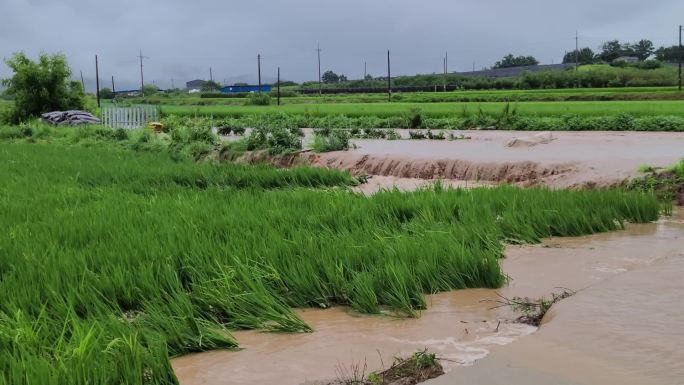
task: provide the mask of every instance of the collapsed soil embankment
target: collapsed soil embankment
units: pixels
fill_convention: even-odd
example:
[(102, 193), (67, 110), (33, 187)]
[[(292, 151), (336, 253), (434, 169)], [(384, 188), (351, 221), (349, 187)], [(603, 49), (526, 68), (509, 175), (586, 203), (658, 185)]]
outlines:
[[(545, 165), (531, 161), (509, 162), (477, 162), (455, 159), (439, 159), (417, 158), (383, 155), (371, 155), (353, 152), (335, 152), (319, 154), (308, 151), (301, 151), (291, 154), (270, 156), (266, 153), (248, 153), (237, 159), (237, 161), (251, 164), (266, 163), (279, 167), (291, 167), (304, 165), (318, 167), (332, 168), (347, 171), (354, 175), (384, 176), (428, 180), (437, 180), (441, 179), (467, 181), (499, 183), (515, 183), (527, 186), (534, 185), (548, 185), (552, 186), (565, 177), (569, 178), (580, 171), (580, 165), (576, 163), (566, 163)], [(617, 184), (614, 180), (611, 184)]]
[(496, 131), (469, 131), (457, 133), (472, 139), (449, 141), (423, 140), (354, 140), (355, 150), (317, 154), (306, 150), (288, 155), (270, 156), (263, 154), (246, 154), (238, 160), (247, 163), (266, 162), (279, 167), (302, 165), (340, 169), (356, 175), (364, 175), (431, 180), (439, 179), (496, 183), (514, 183), (525, 186), (541, 185), (556, 188), (599, 187), (619, 186), (639, 175), (638, 168), (643, 165), (666, 167), (677, 162), (684, 154), (684, 133), (592, 132), (554, 132), (551, 140), (543, 140), (533, 146), (508, 146), (530, 136), (530, 132)]

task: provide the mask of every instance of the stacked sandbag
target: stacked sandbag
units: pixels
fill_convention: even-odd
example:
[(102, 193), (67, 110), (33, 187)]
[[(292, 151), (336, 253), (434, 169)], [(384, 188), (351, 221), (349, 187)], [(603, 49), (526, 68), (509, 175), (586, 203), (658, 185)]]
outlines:
[(42, 114), (41, 118), (45, 121), (54, 125), (70, 125), (72, 126), (84, 124), (100, 124), (100, 119), (87, 112), (78, 110), (71, 110), (69, 111), (56, 111)]

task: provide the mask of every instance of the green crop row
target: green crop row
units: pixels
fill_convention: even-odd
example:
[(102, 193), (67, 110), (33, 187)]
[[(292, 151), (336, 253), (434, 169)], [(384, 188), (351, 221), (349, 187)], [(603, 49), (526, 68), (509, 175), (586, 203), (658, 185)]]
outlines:
[(391, 117), (332, 115), (319, 116), (315, 115), (287, 114), (281, 113), (248, 115), (231, 118), (182, 118), (171, 116), (162, 120), (174, 125), (181, 120), (183, 125), (194, 124), (210, 127), (219, 127), (221, 132), (243, 132), (247, 128), (259, 127), (264, 128), (279, 127), (296, 128), (333, 129), (349, 129), (352, 136), (356, 136), (364, 129), (448, 129), (453, 130), (476, 129), (520, 130), (593, 131), (684, 131), (684, 116), (636, 116), (624, 113), (615, 115), (599, 116), (566, 115), (558, 116), (538, 116), (522, 115), (512, 109), (506, 109), (496, 114), (489, 114), (482, 111), (465, 111), (453, 117), (427, 117), (418, 108), (404, 114)]
[[(555, 89), (517, 90), (459, 91), (441, 92), (398, 92), (393, 95), (393, 102), (412, 103), (475, 102), (523, 102), (544, 101), (548, 102), (573, 101), (616, 101), (679, 100), (684, 99), (684, 94), (677, 92), (677, 87), (633, 87), (631, 88), (577, 88)], [(116, 103), (122, 105), (141, 104), (185, 106), (209, 106), (232, 105), (237, 106), (246, 105), (248, 94), (207, 94), (200, 97), (186, 94), (167, 94), (141, 98), (118, 99)], [(281, 96), (281, 104), (324, 104), (347, 103), (383, 103), (387, 101), (387, 95), (382, 93), (364, 94), (349, 94), (301, 95), (289, 91)], [(271, 104), (275, 104), (276, 92), (270, 92)]]
[[(2, 142), (0, 148), (0, 266), (0, 380), (1, 385), (175, 384), (169, 357), (200, 351), (238, 347), (229, 330), (250, 329), (296, 332), (311, 330), (291, 308), (347, 305), (363, 313), (377, 313), (383, 309), (411, 317), (426, 306), (423, 294), (472, 287), (499, 287), (506, 281), (499, 265), (505, 243), (533, 243), (550, 236), (573, 236), (620, 229), (625, 221), (644, 222), (657, 219), (660, 205), (652, 195), (615, 191), (574, 191), (524, 190), (506, 187), (466, 191), (437, 188), (410, 193), (388, 190), (370, 198), (341, 189), (318, 191), (307, 188), (265, 189), (285, 185), (315, 186), (339, 183), (339, 174), (325, 170), (293, 171), (186, 163), (155, 153), (141, 153), (101, 144), (92, 147)], [(273, 183), (277, 178), (293, 181)]]
[(488, 115), (497, 115), (506, 109), (515, 109), (518, 115), (526, 116), (557, 117), (567, 115), (592, 116), (612, 116), (626, 113), (635, 116), (684, 116), (684, 101), (607, 101), (605, 102), (524, 102), (512, 104), (508, 103), (354, 103), (328, 104), (293, 104), (278, 106), (178, 106), (164, 105), (160, 107), (162, 115), (170, 115), (196, 117), (209, 117), (220, 118), (279, 113), (321, 117), (335, 115), (342, 115), (352, 117), (378, 117), (383, 118), (400, 117), (418, 108), (425, 117), (436, 118), (458, 117), (466, 113), (473, 114), (481, 112)]

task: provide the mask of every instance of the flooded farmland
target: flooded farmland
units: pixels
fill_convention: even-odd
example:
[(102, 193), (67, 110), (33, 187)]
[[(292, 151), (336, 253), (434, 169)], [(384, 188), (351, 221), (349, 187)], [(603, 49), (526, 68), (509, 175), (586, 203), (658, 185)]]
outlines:
[[(673, 384), (684, 375), (678, 363), (684, 358), (679, 347), (684, 341), (684, 333), (676, 326), (684, 323), (683, 301), (680, 295), (684, 285), (678, 278), (684, 270), (684, 216), (681, 211), (654, 224), (631, 225), (624, 231), (574, 238), (553, 238), (537, 246), (509, 247), (502, 267), (510, 277), (510, 284), (499, 290), (466, 290), (429, 296), (429, 308), (416, 319), (400, 319), (357, 315), (342, 308), (323, 310), (303, 310), (299, 313), (316, 331), (308, 334), (273, 334), (254, 332), (236, 332), (235, 336), (244, 350), (236, 352), (218, 351), (187, 356), (172, 360), (175, 371), (182, 385), (219, 384), (300, 384), (334, 379), (351, 366), (365, 364), (370, 372), (388, 366), (393, 357), (426, 348), (446, 359), (443, 363), (448, 373), (434, 382), (439, 384), (470, 383), (532, 383), (587, 384), (613, 382), (616, 378), (623, 379), (622, 383)], [(512, 322), (516, 315), (506, 308), (493, 309), (499, 296), (548, 296), (561, 287), (579, 291), (576, 295), (554, 306), (540, 329)], [(588, 370), (577, 371), (578, 364)]]

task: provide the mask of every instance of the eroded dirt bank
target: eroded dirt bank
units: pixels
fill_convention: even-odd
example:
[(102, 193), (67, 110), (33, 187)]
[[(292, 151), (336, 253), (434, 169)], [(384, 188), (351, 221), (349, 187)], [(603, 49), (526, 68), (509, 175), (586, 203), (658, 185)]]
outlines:
[[(358, 148), (348, 151), (319, 154), (304, 152), (271, 160), (275, 165), (284, 166), (303, 164), (347, 170), (355, 174), (361, 174), (422, 179), (447, 179), (465, 181), (517, 183), (524, 185), (544, 185), (561, 188), (592, 186), (604, 187), (618, 185), (637, 175), (639, 166), (647, 164), (658, 167), (665, 167), (675, 163), (684, 155), (684, 133), (618, 132), (552, 132), (553, 141), (531, 146), (507, 147), (514, 139), (528, 137), (536, 133), (508, 131), (457, 131), (455, 135), (461, 135), (471, 138), (466, 140), (443, 141), (427, 140), (354, 140)], [(244, 160), (256, 161), (258, 157)]]
[(609, 383), (672, 384), (682, 376), (684, 333), (678, 326), (684, 324), (683, 282), (679, 278), (684, 271), (684, 232), (683, 215), (654, 224), (630, 226), (626, 231), (578, 238), (552, 239), (539, 246), (513, 247), (508, 249), (503, 268), (511, 277), (511, 284), (497, 292), (507, 296), (541, 296), (563, 287), (579, 290), (578, 294), (555, 307), (539, 332), (527, 337), (535, 328), (506, 321), (514, 317), (508, 309), (491, 309), (492, 303), (482, 301), (497, 299), (495, 290), (466, 290), (429, 297), (430, 308), (418, 319), (400, 320), (387, 317), (356, 316), (341, 308), (302, 311), (302, 316), (316, 331), (310, 334), (270, 334), (254, 332), (241, 332), (234, 334), (245, 350), (238, 352), (213, 352), (187, 356), (172, 361), (182, 385), (217, 384), (298, 384), (337, 377), (340, 367), (366, 363), (371, 371), (389, 365), (393, 356), (408, 354), (426, 347), (451, 361), (443, 362), (450, 373), (437, 380), (436, 384), (518, 384), (605, 384)]

